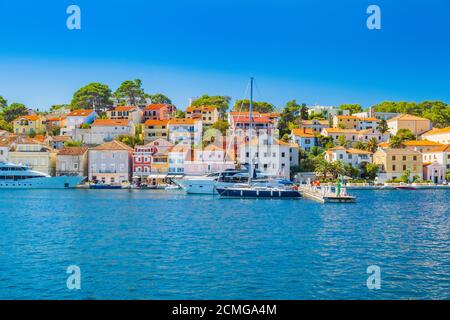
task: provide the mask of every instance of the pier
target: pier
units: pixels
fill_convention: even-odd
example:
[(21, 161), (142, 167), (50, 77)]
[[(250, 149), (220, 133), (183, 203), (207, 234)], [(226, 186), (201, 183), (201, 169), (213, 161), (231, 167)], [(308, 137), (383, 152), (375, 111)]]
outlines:
[(332, 191), (331, 187), (327, 186), (322, 187), (314, 186), (309, 184), (304, 185), (300, 185), (298, 189), (302, 196), (309, 199), (317, 201), (323, 203), (356, 203), (356, 197), (347, 195), (344, 188), (342, 194), (337, 192)]

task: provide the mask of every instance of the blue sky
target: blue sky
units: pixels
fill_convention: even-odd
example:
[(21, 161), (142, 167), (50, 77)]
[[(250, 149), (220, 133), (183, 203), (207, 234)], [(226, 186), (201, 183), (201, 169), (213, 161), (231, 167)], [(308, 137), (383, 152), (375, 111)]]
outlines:
[[(323, 1), (317, 0), (152, 0), (102, 1), (83, 0), (0, 1), (0, 93), (11, 102), (21, 102), (44, 110), (52, 104), (69, 103), (74, 91), (87, 83), (96, 81), (105, 83), (115, 90), (122, 80), (141, 78), (148, 93), (166, 93), (182, 109), (187, 105), (189, 97), (205, 94), (222, 94), (243, 99), (249, 76), (256, 77), (257, 84), (256, 99), (268, 101), (280, 106), (292, 99), (310, 104), (338, 105), (342, 103), (359, 103), (366, 107), (385, 100), (401, 100), (420, 101), (428, 99), (439, 99), (450, 103), (450, 0), (369, 1), (358, 0)], [(72, 32), (66, 28), (66, 8), (71, 4), (79, 5), (82, 12), (82, 30)], [(366, 8), (371, 4), (380, 5), (382, 12), (382, 30), (371, 31), (366, 28)]]

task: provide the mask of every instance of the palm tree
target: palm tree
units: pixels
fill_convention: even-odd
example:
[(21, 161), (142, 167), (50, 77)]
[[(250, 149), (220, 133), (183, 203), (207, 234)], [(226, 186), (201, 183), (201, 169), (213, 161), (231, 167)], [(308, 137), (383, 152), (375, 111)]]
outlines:
[(373, 153), (375, 153), (378, 148), (378, 142), (376, 138), (374, 137), (367, 142), (366, 149), (367, 150)]
[(403, 148), (406, 146), (404, 146), (402, 138), (398, 136), (392, 136), (390, 137), (389, 146), (391, 148)]
[(357, 149), (362, 150), (366, 150), (367, 146), (366, 144), (360, 141), (359, 141), (355, 144), (354, 148)]
[(377, 130), (383, 135), (390, 130), (389, 129), (386, 119), (382, 119), (379, 123), (377, 127)]

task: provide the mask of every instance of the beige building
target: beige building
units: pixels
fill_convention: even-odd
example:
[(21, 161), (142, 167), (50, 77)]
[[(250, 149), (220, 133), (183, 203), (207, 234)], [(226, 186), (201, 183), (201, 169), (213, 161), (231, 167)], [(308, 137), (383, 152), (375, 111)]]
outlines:
[(131, 175), (132, 159), (133, 149), (121, 142), (115, 140), (105, 143), (89, 150), (88, 159), (88, 175), (90, 181), (101, 181), (110, 184), (120, 183), (129, 181)]
[(432, 128), (431, 121), (428, 119), (406, 114), (402, 114), (398, 116), (387, 120), (388, 127), (391, 134), (397, 134), (399, 129), (409, 129), (412, 133), (416, 135), (420, 135), (425, 132), (430, 130)]
[(218, 121), (219, 119), (219, 112), (216, 106), (189, 106), (186, 110), (186, 118), (197, 119), (202, 121), (204, 125), (211, 125)]
[(106, 112), (109, 119), (118, 120), (127, 120), (131, 121), (135, 124), (141, 123), (143, 119), (143, 113), (138, 107), (130, 106), (118, 106), (113, 109)]
[(158, 139), (163, 139), (168, 140), (168, 136), (169, 132), (168, 125), (169, 120), (147, 120), (144, 125), (143, 131), (144, 137), (144, 142), (147, 143), (154, 141)]
[(450, 126), (445, 128), (439, 129), (440, 128), (435, 128), (427, 132), (426, 132), (422, 135), (422, 139), (425, 139), (431, 141), (437, 142), (443, 144), (450, 144)]
[(66, 147), (59, 151), (56, 157), (56, 176), (67, 175), (83, 176), (87, 176), (88, 172), (88, 147)]
[(310, 129), (314, 134), (318, 134), (325, 128), (329, 128), (331, 123), (327, 120), (317, 120), (319, 119), (305, 120), (301, 119), (297, 121), (297, 125), (298, 124), (300, 129)]
[(380, 168), (379, 176), (380, 182), (391, 179), (400, 178), (405, 170), (410, 170), (410, 181), (416, 176), (419, 176), (422, 180), (422, 154), (417, 151), (409, 149), (380, 148), (373, 154), (373, 163), (378, 164)]
[(45, 144), (34, 139), (32, 139), (27, 136), (19, 136), (16, 140), (8, 155), (8, 161), (12, 163), (28, 166), (33, 170), (41, 172), (50, 175), (54, 175), (55, 171), (56, 161), (56, 153), (50, 152), (49, 148), (45, 146)]

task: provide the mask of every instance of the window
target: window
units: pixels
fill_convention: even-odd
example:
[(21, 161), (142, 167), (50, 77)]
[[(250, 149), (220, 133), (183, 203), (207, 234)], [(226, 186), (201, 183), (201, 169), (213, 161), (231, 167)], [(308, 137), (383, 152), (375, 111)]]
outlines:
[(392, 171), (395, 171), (396, 170), (396, 166), (394, 165), (392, 165)]
[(403, 170), (406, 170), (406, 165), (403, 165)]
[(413, 156), (413, 160), (416, 161), (417, 160), (417, 156)]
[[(396, 156), (392, 156), (392, 160), (395, 161), (396, 160)], [(394, 168), (394, 170), (395, 170), (395, 169)]]
[(406, 158), (408, 157), (404, 156), (403, 155), (403, 159), (402, 157), (403, 161), (406, 161)]
[(285, 155), (285, 152), (282, 152), (281, 154), (281, 158), (282, 156), (284, 159)]

